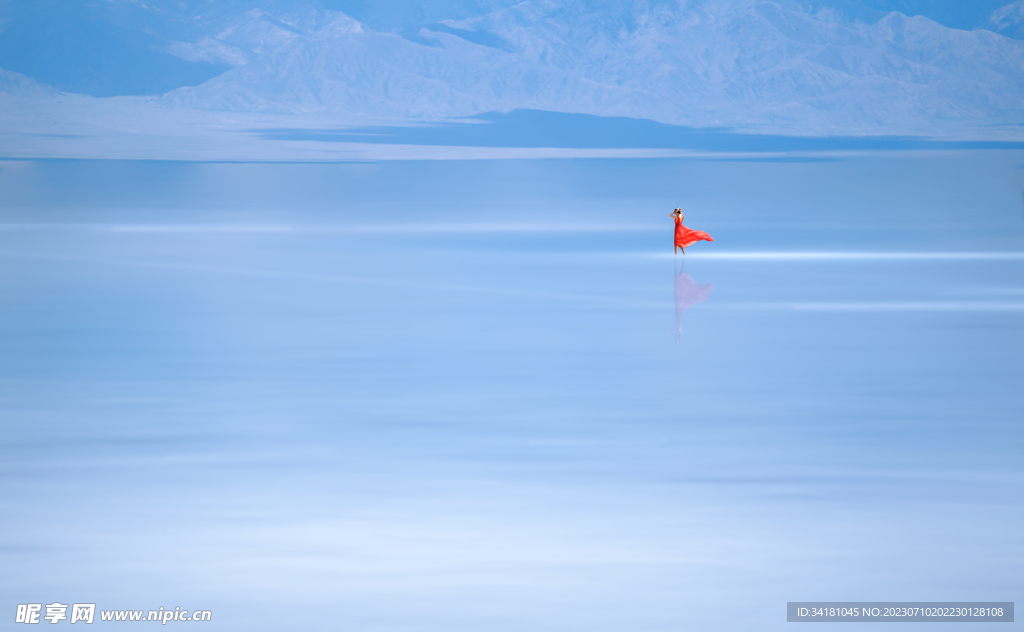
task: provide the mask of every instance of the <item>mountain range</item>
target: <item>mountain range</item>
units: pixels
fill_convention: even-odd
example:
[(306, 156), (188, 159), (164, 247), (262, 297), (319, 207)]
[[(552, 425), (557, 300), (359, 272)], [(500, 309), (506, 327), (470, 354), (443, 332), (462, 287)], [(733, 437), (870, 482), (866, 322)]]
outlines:
[[(344, 3), (159, 0), (146, 4), (109, 0), (104, 19), (94, 19), (87, 28), (102, 29), (110, 46), (129, 46), (110, 32), (139, 34), (132, 45), (146, 49), (133, 66), (110, 68), (93, 96), (139, 93), (130, 77), (141, 74), (142, 93), (159, 95), (147, 107), (325, 117), (338, 123), (370, 117), (430, 121), (523, 109), (637, 118), (690, 127), (780, 131), (809, 135), (905, 134), (941, 135), (965, 128), (1020, 124), (1024, 92), (1024, 0), (1010, 4), (962, 3), (881, 2), (801, 2), (786, 0), (639, 0), (631, 2), (556, 0), (442, 2), (403, 7), (389, 0), (372, 5)], [(0, 11), (0, 65), (67, 92), (91, 90), (47, 78), (47, 67), (27, 44), (11, 53), (10, 30), (21, 19)], [(6, 72), (0, 90), (28, 90), (26, 81)], [(83, 63), (99, 64), (103, 54), (93, 51)], [(929, 6), (933, 15), (914, 14), (919, 6)]]

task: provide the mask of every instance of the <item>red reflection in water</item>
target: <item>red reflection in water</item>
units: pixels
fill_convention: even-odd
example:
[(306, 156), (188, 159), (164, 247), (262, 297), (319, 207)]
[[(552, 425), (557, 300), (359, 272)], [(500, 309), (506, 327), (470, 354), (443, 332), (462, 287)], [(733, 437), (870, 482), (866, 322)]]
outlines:
[(684, 271), (684, 263), (676, 271), (674, 282), (675, 304), (675, 319), (674, 338), (677, 343), (681, 342), (683, 330), (682, 316), (686, 309), (707, 299), (713, 288), (713, 284), (701, 285), (695, 282), (693, 278)]

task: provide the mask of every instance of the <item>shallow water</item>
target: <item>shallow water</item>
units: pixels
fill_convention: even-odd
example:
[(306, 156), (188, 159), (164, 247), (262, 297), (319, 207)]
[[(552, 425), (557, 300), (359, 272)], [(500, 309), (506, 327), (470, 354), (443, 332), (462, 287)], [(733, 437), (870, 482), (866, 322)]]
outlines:
[[(1021, 204), (1023, 152), (960, 152), (795, 163), (675, 161), (520, 161), (294, 165), (80, 162), (0, 163), (5, 222), (0, 233), (0, 410), (4, 421), (0, 585), (8, 603), (94, 602), (101, 609), (212, 609), (210, 629), (505, 630), (770, 630), (784, 626), (786, 600), (1014, 600), (1024, 585), (1023, 429), (1024, 219)], [(717, 238), (672, 256), (669, 210), (683, 204), (688, 224)]]

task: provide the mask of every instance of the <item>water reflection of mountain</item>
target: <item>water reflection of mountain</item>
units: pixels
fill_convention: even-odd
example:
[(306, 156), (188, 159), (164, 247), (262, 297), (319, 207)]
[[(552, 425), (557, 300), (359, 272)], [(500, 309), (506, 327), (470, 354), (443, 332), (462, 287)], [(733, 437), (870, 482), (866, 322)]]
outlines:
[(713, 284), (701, 285), (695, 282), (693, 278), (684, 271), (685, 262), (676, 269), (674, 280), (675, 308), (675, 325), (673, 333), (676, 343), (682, 342), (683, 322), (682, 317), (686, 309), (707, 299), (713, 288)]

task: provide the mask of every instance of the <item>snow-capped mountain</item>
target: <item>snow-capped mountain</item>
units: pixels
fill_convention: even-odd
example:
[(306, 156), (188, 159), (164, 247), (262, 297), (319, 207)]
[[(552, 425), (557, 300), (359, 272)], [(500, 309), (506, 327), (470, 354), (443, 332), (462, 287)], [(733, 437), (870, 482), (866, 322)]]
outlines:
[(28, 77), (17, 73), (7, 71), (0, 69), (0, 93), (9, 93), (23, 96), (46, 97), (52, 97), (57, 95), (57, 92), (42, 85)]
[(1024, 42), (984, 30), (964, 31), (945, 27), (927, 18), (890, 13), (873, 24), (850, 20), (829, 9), (813, 12), (767, 0), (729, 0), (710, 2), (635, 2), (623, 8), (594, 11), (592, 6), (579, 1), (530, 0), (476, 17), (442, 21), (411, 36), (373, 30), (341, 12), (321, 10), (275, 17), (262, 10), (249, 11), (215, 37), (195, 43), (191, 53), (238, 67), (197, 87), (177, 89), (164, 97), (164, 103), (205, 109), (347, 114), (373, 112), (386, 116), (432, 119), (522, 108), (646, 118), (679, 125), (741, 127), (780, 123), (801, 124), (822, 131), (853, 133), (886, 127), (922, 129), (943, 123), (1016, 119), (1024, 104)]
[(1015, 2), (1005, 6), (993, 12), (990, 18), (990, 28), (1004, 35), (1015, 38), (1024, 38), (1024, 0), (1018, 0)]

